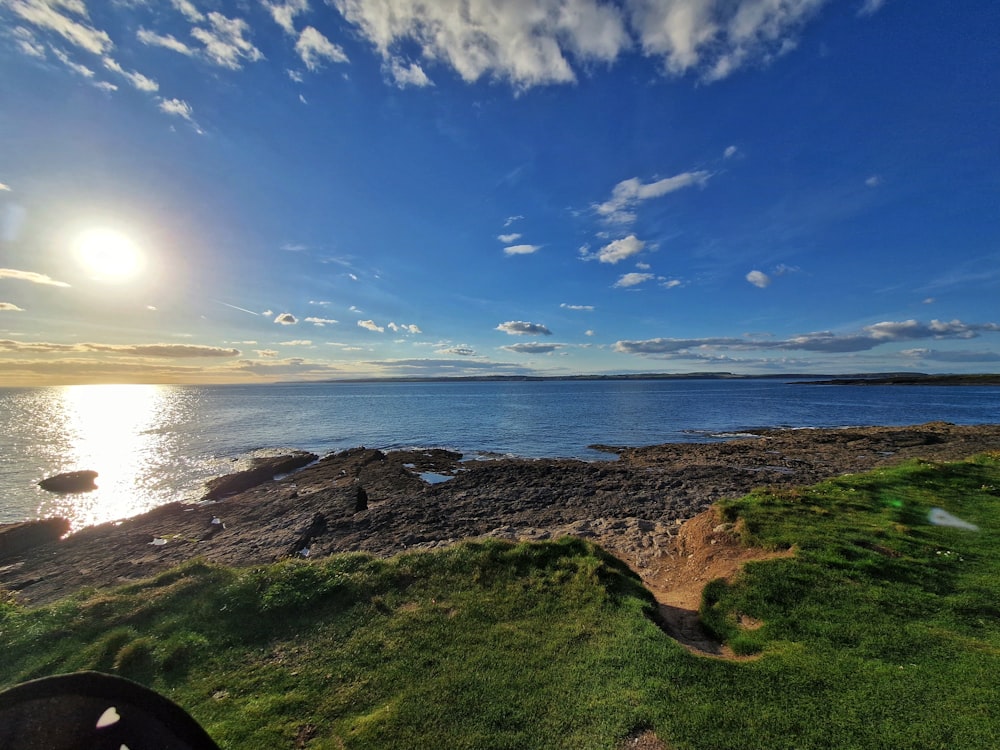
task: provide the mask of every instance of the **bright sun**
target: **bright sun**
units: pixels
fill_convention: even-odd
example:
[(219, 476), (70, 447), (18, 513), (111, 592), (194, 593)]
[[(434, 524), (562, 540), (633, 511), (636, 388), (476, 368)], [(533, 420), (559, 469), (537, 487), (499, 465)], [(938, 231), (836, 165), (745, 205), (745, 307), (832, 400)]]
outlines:
[(93, 228), (85, 231), (78, 235), (73, 246), (74, 253), (77, 259), (93, 278), (105, 281), (120, 282), (133, 278), (142, 270), (143, 262), (142, 253), (133, 241), (120, 231), (104, 228)]

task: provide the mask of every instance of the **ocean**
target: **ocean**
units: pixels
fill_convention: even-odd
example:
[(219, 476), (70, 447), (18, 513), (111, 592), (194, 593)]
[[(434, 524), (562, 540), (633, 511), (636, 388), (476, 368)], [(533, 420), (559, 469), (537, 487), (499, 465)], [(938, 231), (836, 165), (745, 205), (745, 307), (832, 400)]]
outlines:
[[(797, 385), (770, 379), (741, 380), (655, 380), (288, 384), (215, 386), (106, 385), (0, 389), (0, 523), (54, 515), (68, 517), (75, 528), (130, 516), (168, 502), (198, 500), (204, 480), (242, 467), (251, 455), (301, 448), (321, 455), (361, 445), (386, 450), (420, 447), (443, 447), (459, 451), (471, 459), (511, 456), (613, 460), (615, 456), (590, 449), (591, 444), (639, 446), (667, 442), (724, 440), (752, 428), (775, 427), (807, 428), (864, 425), (902, 425), (941, 420), (959, 424), (1000, 423), (1000, 386), (841, 386)], [(98, 471), (97, 491), (60, 496), (41, 490), (36, 482), (55, 473), (79, 469)]]

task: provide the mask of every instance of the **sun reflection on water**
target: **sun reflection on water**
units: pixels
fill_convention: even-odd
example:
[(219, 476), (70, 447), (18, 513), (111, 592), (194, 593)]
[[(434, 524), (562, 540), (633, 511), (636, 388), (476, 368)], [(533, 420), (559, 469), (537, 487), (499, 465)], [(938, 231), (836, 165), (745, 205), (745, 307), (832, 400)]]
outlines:
[(155, 482), (155, 469), (166, 448), (166, 434), (160, 429), (168, 422), (172, 404), (169, 386), (131, 385), (88, 385), (68, 386), (60, 389), (60, 399), (53, 409), (54, 428), (60, 433), (65, 470), (91, 469), (98, 472), (97, 490), (88, 493), (52, 496), (45, 501), (43, 515), (59, 515), (69, 519), (74, 529), (134, 515), (163, 502), (150, 494), (151, 484)]

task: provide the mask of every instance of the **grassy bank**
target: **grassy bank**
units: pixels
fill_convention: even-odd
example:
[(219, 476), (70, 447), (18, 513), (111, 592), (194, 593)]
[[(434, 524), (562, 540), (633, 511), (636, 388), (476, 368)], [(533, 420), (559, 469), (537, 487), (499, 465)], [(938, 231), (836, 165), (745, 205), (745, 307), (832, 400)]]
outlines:
[[(224, 748), (611, 748), (635, 730), (651, 728), (670, 748), (980, 748), (1000, 745), (1000, 456), (952, 464), (909, 463), (901, 467), (780, 493), (758, 492), (719, 508), (749, 544), (797, 548), (795, 557), (751, 564), (737, 582), (710, 584), (702, 610), (706, 623), (740, 653), (760, 655), (751, 661), (725, 661), (693, 656), (657, 628), (651, 597), (621, 564), (580, 539), (541, 544), (469, 543), (444, 551), (379, 560), (355, 554), (313, 563), (291, 561), (248, 571), (192, 563), (145, 583), (112, 592), (87, 592), (36, 611), (0, 604), (0, 685), (80, 668), (116, 672), (150, 685), (188, 709)], [(979, 526), (979, 532), (932, 525), (926, 519), (936, 506)]]

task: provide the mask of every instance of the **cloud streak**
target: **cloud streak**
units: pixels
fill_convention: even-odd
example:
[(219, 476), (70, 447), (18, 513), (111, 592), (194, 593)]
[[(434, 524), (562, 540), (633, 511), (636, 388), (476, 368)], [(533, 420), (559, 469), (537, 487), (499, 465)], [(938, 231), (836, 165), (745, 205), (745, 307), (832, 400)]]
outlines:
[(545, 325), (523, 321), (507, 321), (498, 325), (495, 330), (501, 331), (511, 335), (552, 335), (552, 332)]
[(828, 353), (848, 353), (868, 351), (887, 344), (927, 339), (972, 339), (983, 333), (1000, 333), (1000, 323), (967, 324), (955, 319), (949, 322), (936, 320), (924, 323), (912, 319), (904, 321), (883, 321), (851, 333), (815, 332), (777, 340), (728, 337), (688, 339), (660, 338), (641, 340), (619, 340), (613, 346), (613, 350), (620, 353), (650, 356), (688, 354), (703, 354), (715, 350), (753, 351), (758, 350), (823, 352)]
[(115, 355), (166, 358), (225, 358), (238, 356), (242, 353), (238, 349), (209, 346), (164, 343), (150, 344), (132, 344), (120, 345), (82, 342), (69, 344), (64, 344), (45, 342), (21, 342), (10, 340), (0, 340), (0, 351), (9, 352), (53, 353), (103, 353)]
[(13, 269), (4, 268), (0, 268), (0, 279), (7, 278), (19, 280), (37, 284), (54, 286), (59, 287), (70, 287), (69, 283), (55, 280), (46, 275), (38, 273)]

